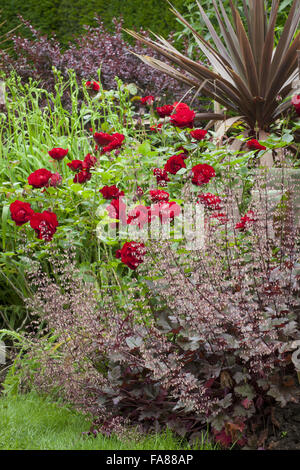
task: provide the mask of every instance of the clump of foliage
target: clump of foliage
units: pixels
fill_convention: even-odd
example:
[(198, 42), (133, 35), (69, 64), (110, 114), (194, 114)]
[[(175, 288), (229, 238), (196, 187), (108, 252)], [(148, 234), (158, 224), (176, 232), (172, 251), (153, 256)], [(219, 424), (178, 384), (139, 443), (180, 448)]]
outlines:
[[(82, 33), (85, 25), (95, 26), (95, 15), (98, 14), (101, 18), (106, 28), (113, 30), (112, 20), (122, 16), (127, 27), (139, 27), (148, 28), (156, 32), (163, 30), (164, 34), (168, 35), (171, 31), (177, 30), (179, 26), (174, 17), (167, 8), (162, 8), (162, 4), (161, 0), (148, 0), (146, 7), (138, 0), (133, 0), (124, 3), (124, 0), (111, 0), (108, 5), (105, 0), (90, 0), (88, 3), (83, 0), (77, 0), (71, 4), (68, 0), (48, 0), (38, 4), (35, 0), (28, 0), (24, 2), (20, 0), (15, 0), (12, 4), (8, 2), (2, 8), (2, 13), (3, 17), (7, 22), (8, 27), (12, 28), (18, 25), (18, 19), (16, 14), (20, 14), (36, 28), (40, 30), (43, 34), (50, 36), (54, 33), (61, 44), (67, 46), (70, 40)], [(186, 11), (184, 0), (174, 0), (173, 5)]]
[(178, 98), (182, 96), (186, 88), (170, 77), (160, 74), (149, 67), (145, 67), (134, 54), (146, 53), (153, 57), (158, 58), (157, 54), (150, 50), (137, 45), (132, 46), (126, 43), (122, 37), (122, 20), (114, 20), (114, 32), (109, 32), (98, 17), (95, 27), (84, 26), (85, 33), (75, 40), (64, 52), (61, 48), (59, 43), (55, 38), (50, 39), (35, 29), (29, 22), (22, 20), (32, 34), (32, 39), (17, 36), (13, 36), (13, 47), (17, 57), (1, 52), (0, 58), (2, 65), (1, 69), (7, 72), (13, 69), (23, 80), (33, 79), (39, 81), (46, 90), (53, 91), (55, 83), (51, 72), (53, 67), (60, 71), (67, 81), (69, 69), (73, 69), (80, 84), (82, 80), (87, 80), (97, 77), (99, 68), (101, 71), (101, 81), (104, 88), (110, 90), (116, 87), (115, 77), (118, 77), (126, 83), (135, 83), (139, 88), (140, 94), (148, 94), (153, 93)]

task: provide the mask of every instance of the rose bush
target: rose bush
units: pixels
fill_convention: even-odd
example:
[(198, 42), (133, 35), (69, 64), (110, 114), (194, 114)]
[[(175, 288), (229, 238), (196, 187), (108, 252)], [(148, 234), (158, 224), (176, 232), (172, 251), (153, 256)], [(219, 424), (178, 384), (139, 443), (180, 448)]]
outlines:
[[(54, 384), (64, 383), (61, 393), (99, 414), (96, 403), (102, 400), (106, 410), (118, 416), (124, 413), (147, 428), (156, 425), (173, 425), (178, 431), (183, 422), (184, 433), (190, 434), (209, 423), (217, 439), (232, 443), (235, 437), (249, 440), (247, 423), (264, 408), (276, 402), (285, 403), (295, 396), (294, 385), (287, 393), (281, 380), (282, 374), (294, 374), (290, 354), (292, 341), (298, 339), (299, 331), (295, 312), (298, 288), (295, 236), (289, 205), (284, 198), (276, 214), (277, 225), (274, 236), (281, 230), (280, 244), (276, 238), (270, 242), (265, 209), (268, 204), (256, 207), (251, 203), (253, 152), (236, 153), (215, 141), (213, 132), (196, 129), (191, 132), (195, 111), (184, 103), (170, 105), (175, 113), (162, 116), (146, 106), (143, 114), (137, 114), (129, 89), (118, 80), (118, 92), (100, 92), (101, 98), (91, 97), (83, 83), (86, 102), (79, 116), (74, 103), (74, 116), (63, 112), (59, 120), (51, 107), (43, 110), (45, 131), (41, 133), (35, 119), (19, 120), (17, 92), (9, 103), (9, 121), (3, 125), (3, 134), (11, 146), (2, 168), (5, 181), (1, 193), (5, 226), (2, 230), (2, 243), (8, 254), (5, 264), (26, 257), (30, 262), (51, 263), (71, 246), (82, 277), (90, 282), (100, 297), (90, 299), (93, 307), (111, 298), (109, 315), (94, 315), (71, 279), (75, 291), (65, 290), (63, 294), (71, 297), (60, 297), (60, 286), (52, 283), (41, 298), (38, 294), (35, 300), (48, 304), (48, 309), (33, 310), (46, 312), (48, 325), (59, 335), (69, 334), (71, 351), (76, 351), (76, 361), (68, 365), (68, 341), (61, 344), (62, 361), (45, 352), (38, 339), (32, 350), (46, 368), (39, 368), (35, 381), (42, 390), (52, 386), (41, 371), (51, 372)], [(186, 252), (182, 240), (175, 237), (175, 223), (184, 214), (184, 203), (204, 205), (204, 224), (210, 241), (205, 254)], [(170, 222), (170, 242), (165, 245), (154, 241), (150, 243), (130, 238), (132, 228), (139, 236), (153, 221), (164, 232)], [(267, 145), (275, 151), (286, 144), (271, 136)], [(78, 387), (74, 382), (74, 367), (83, 363)], [(149, 385), (147, 392), (151, 398), (151, 411), (140, 384), (146, 381)], [(149, 123), (159, 126), (161, 116), (164, 120), (161, 134), (151, 132)], [(28, 105), (28, 117), (32, 107), (39, 116), (38, 99)], [(115, 228), (115, 237), (108, 237), (106, 230)], [(56, 112), (62, 102), (53, 100)], [(86, 333), (90, 341), (80, 341)], [(84, 392), (90, 385), (91, 395)], [(35, 148), (38, 135), (40, 147)], [(65, 260), (66, 269), (72, 269)]]

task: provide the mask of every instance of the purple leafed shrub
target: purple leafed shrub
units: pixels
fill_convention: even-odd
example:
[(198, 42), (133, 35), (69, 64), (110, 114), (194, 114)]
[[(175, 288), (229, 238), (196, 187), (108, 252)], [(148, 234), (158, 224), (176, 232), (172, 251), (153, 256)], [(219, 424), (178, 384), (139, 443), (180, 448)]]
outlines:
[(53, 90), (54, 82), (51, 71), (53, 66), (60, 70), (67, 79), (67, 69), (73, 69), (80, 83), (84, 80), (97, 79), (97, 70), (101, 67), (101, 81), (105, 89), (112, 89), (116, 87), (115, 78), (117, 76), (126, 83), (133, 82), (140, 88), (140, 94), (155, 94), (163, 98), (163, 94), (170, 98), (181, 98), (187, 88), (183, 86), (173, 79), (164, 74), (158, 72), (143, 63), (130, 52), (146, 54), (155, 57), (159, 57), (156, 53), (137, 45), (133, 46), (125, 42), (122, 36), (122, 20), (114, 20), (115, 33), (108, 33), (98, 17), (98, 27), (85, 26), (86, 33), (74, 41), (65, 52), (61, 50), (58, 42), (54, 38), (50, 39), (42, 35), (26, 21), (22, 19), (23, 23), (28, 27), (34, 39), (27, 39), (20, 36), (14, 36), (13, 41), (16, 58), (11, 57), (7, 53), (0, 51), (1, 68), (6, 71), (13, 69), (25, 80), (30, 77), (41, 81), (41, 85), (48, 90)]
[(230, 193), (224, 195), (222, 213), (217, 217), (207, 209), (205, 236), (205, 247), (201, 250), (186, 252), (176, 252), (168, 241), (147, 243), (148, 256), (138, 270), (143, 280), (143, 272), (147, 275), (147, 296), (144, 287), (134, 286), (129, 292), (126, 308), (118, 307), (109, 291), (96, 301), (93, 288), (76, 277), (76, 268), (64, 260), (54, 263), (54, 269), (59, 276), (60, 284), (37, 273), (37, 292), (30, 304), (31, 311), (43, 319), (55, 339), (50, 345), (46, 336), (33, 340), (29, 355), (38, 366), (32, 380), (39, 389), (49, 391), (55, 389), (61, 396), (96, 416), (100, 432), (107, 432), (108, 419), (124, 418), (146, 430), (168, 426), (181, 435), (194, 436), (209, 423), (215, 438), (225, 446), (238, 442), (241, 446), (255, 441), (256, 436), (252, 432), (266, 416), (275, 404), (282, 406), (299, 399), (299, 387), (292, 355), (295, 349), (294, 342), (300, 339), (299, 314), (299, 281), (300, 277), (299, 250), (289, 198), (285, 198), (275, 211), (270, 213), (271, 202), (265, 189), (259, 188), (259, 196), (250, 211), (237, 223)]

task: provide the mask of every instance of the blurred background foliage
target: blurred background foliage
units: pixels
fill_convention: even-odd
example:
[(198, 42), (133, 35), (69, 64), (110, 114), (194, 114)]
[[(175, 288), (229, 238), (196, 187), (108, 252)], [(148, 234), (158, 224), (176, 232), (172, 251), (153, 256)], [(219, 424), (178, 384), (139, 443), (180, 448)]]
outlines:
[[(123, 17), (125, 28), (142, 28), (167, 36), (173, 31), (178, 42), (186, 33), (183, 27), (169, 10), (169, 6), (166, 0), (147, 0), (143, 1), (137, 0), (83, 0), (45, 0), (41, 2), (37, 0), (0, 0), (1, 17), (0, 28), (0, 35), (20, 24), (18, 15), (22, 15), (24, 19), (28, 21), (37, 29), (50, 37), (54, 34), (64, 48), (72, 39), (81, 35), (84, 31), (83, 25), (96, 26), (95, 17), (100, 16), (106, 28), (112, 32), (113, 28), (112, 19)], [(195, 0), (171, 0), (172, 5), (181, 12), (196, 29), (207, 33)], [(283, 0), (280, 5), (277, 26), (278, 30), (285, 21), (292, 0)], [(215, 18), (212, 0), (199, 0), (202, 6), (213, 23), (217, 26)], [(19, 31), (24, 37), (29, 37), (30, 33), (23, 25)], [(229, 0), (221, 0), (226, 9), (229, 5)], [(131, 40), (127, 35), (126, 39)], [(4, 20), (5, 24), (1, 25)]]
[[(95, 15), (100, 16), (108, 30), (113, 30), (112, 19), (123, 17), (125, 26), (129, 28), (138, 28), (150, 29), (154, 32), (167, 36), (171, 31), (178, 31), (181, 27), (169, 9), (167, 2), (163, 0), (147, 0), (142, 2), (138, 0), (88, 0), (45, 0), (41, 2), (37, 0), (0, 0), (1, 20), (6, 20), (6, 24), (0, 28), (0, 33), (12, 28), (19, 24), (18, 14), (22, 15), (24, 19), (29, 21), (35, 28), (50, 36), (54, 33), (61, 44), (65, 47), (74, 36), (79, 36), (83, 31), (83, 25), (97, 26), (94, 20)], [(173, 0), (173, 5), (183, 13), (188, 13), (188, 6), (195, 0)], [(22, 28), (20, 32), (28, 36), (27, 28)]]

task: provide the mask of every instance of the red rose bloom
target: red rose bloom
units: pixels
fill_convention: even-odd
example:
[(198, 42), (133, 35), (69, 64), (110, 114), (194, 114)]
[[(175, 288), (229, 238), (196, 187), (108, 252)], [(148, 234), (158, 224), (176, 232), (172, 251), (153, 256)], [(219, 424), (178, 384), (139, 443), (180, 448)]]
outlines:
[(167, 202), (169, 199), (169, 193), (165, 191), (161, 190), (150, 190), (150, 195), (152, 203), (153, 202)]
[(48, 152), (48, 153), (54, 160), (61, 161), (68, 153), (68, 149), (58, 148), (53, 148), (53, 149)]
[(97, 143), (99, 146), (103, 147), (102, 152), (103, 153), (109, 152), (120, 147), (121, 147), (122, 144), (125, 138), (124, 134), (115, 133), (111, 135), (106, 133), (100, 132), (101, 133), (96, 133), (93, 135), (94, 139)]
[(42, 212), (44, 213), (36, 213), (32, 216), (30, 220), (30, 224), (37, 234), (39, 239), (43, 239), (47, 241), (50, 241), (56, 231), (56, 228), (58, 225), (57, 217), (55, 213), (47, 211)]
[(80, 160), (74, 160), (68, 163), (67, 164), (67, 165), (71, 170), (75, 172), (80, 171), (83, 169), (83, 162)]
[(162, 118), (166, 117), (171, 115), (174, 109), (174, 106), (172, 105), (166, 105), (164, 106), (155, 108), (159, 116)]
[(165, 169), (155, 168), (153, 170), (153, 175), (156, 176), (157, 182), (157, 184), (162, 186), (166, 186), (168, 184), (166, 183), (170, 181), (167, 171)]
[(124, 192), (119, 190), (115, 185), (111, 186), (105, 186), (101, 189), (98, 191), (103, 195), (104, 199), (108, 199), (107, 200), (119, 198), (120, 196), (124, 196)]
[(298, 115), (300, 116), (300, 95), (295, 95), (293, 96), (291, 101)]
[(85, 84), (86, 88), (91, 89), (94, 91), (99, 91), (100, 87), (100, 86), (99, 82), (93, 81), (87, 81)]
[(97, 144), (102, 147), (103, 146), (108, 145), (111, 141), (112, 139), (110, 134), (102, 132), (97, 132), (95, 133), (94, 133), (93, 137)]
[(103, 147), (102, 152), (103, 153), (109, 152), (118, 148), (121, 147), (122, 144), (125, 138), (125, 137), (123, 134), (115, 133), (111, 135), (111, 139), (112, 138), (110, 142), (107, 146)]
[(266, 150), (266, 147), (261, 145), (256, 139), (252, 139), (248, 141), (246, 145), (251, 150)]
[(82, 184), (86, 182), (91, 179), (92, 174), (88, 171), (84, 170), (76, 174), (73, 180), (74, 183), (78, 183)]
[(123, 202), (122, 197), (118, 197), (120, 198), (116, 198), (112, 199), (111, 203), (106, 208), (110, 217), (114, 219), (120, 220), (123, 224), (126, 224), (126, 204)]
[(62, 176), (58, 173), (53, 173), (55, 174), (52, 174), (50, 179), (49, 182), (50, 186), (55, 187), (56, 187), (61, 184), (62, 180)]
[(127, 265), (130, 269), (135, 270), (143, 261), (143, 257), (146, 252), (145, 245), (142, 243), (131, 241), (133, 242), (127, 242), (123, 245), (122, 249), (116, 252), (116, 257), (121, 259), (122, 262)]
[(143, 104), (152, 105), (155, 99), (155, 97), (151, 95), (147, 96), (146, 96), (140, 99), (142, 105)]
[(82, 169), (87, 170), (89, 170), (94, 167), (94, 166), (97, 162), (97, 158), (88, 153), (85, 157), (82, 163)]
[(199, 194), (198, 196), (198, 200), (197, 202), (202, 204), (206, 207), (213, 210), (220, 210), (221, 208), (221, 202), (222, 202), (221, 198), (213, 194), (209, 193), (204, 193), (206, 194)]
[(29, 203), (24, 202), (17, 200), (11, 204), (10, 207), (11, 216), (12, 220), (16, 223), (17, 226), (21, 226), (29, 221), (32, 216), (33, 216), (34, 212), (34, 211)]
[(145, 206), (141, 205), (137, 206), (132, 210), (128, 213), (128, 217), (127, 222), (128, 225), (137, 225), (140, 229), (147, 223), (151, 220), (151, 218), (149, 215), (149, 208)]
[(165, 171), (166, 171), (172, 174), (176, 174), (181, 168), (186, 168), (185, 162), (184, 161), (182, 155), (175, 155), (170, 157), (164, 167)]
[(28, 180), (28, 184), (35, 188), (40, 188), (48, 186), (50, 178), (51, 178), (52, 174), (51, 172), (45, 169), (38, 169), (29, 175)]
[(195, 140), (200, 141), (204, 139), (207, 133), (207, 130), (200, 129), (196, 129), (192, 131), (191, 130), (190, 134)]
[(192, 179), (192, 183), (198, 186), (200, 186), (209, 182), (212, 177), (215, 177), (215, 172), (214, 168), (207, 164), (199, 164), (192, 168), (192, 172), (193, 176)]
[(235, 229), (243, 231), (244, 230), (250, 226), (248, 225), (250, 225), (256, 221), (256, 219), (252, 210), (250, 210), (242, 217), (241, 218), (240, 222), (236, 224)]
[(189, 106), (184, 103), (180, 103), (178, 104), (174, 103), (175, 107), (175, 113), (170, 116), (170, 122), (177, 127), (181, 128), (192, 127), (193, 127), (193, 122), (196, 116), (195, 112), (190, 109)]

